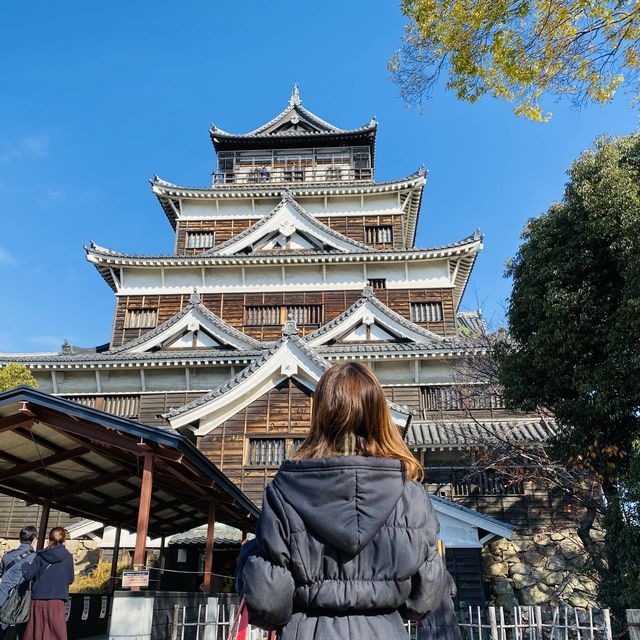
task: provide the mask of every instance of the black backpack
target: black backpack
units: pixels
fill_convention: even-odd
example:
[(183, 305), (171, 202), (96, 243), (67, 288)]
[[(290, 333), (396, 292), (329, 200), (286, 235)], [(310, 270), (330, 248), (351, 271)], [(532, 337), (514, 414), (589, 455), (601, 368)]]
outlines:
[[(31, 600), (31, 580), (22, 582), (11, 589), (0, 607), (0, 622), (7, 626), (22, 624), (28, 622), (30, 616)], [(27, 551), (19, 556), (5, 567), (4, 574), (14, 565), (23, 558), (33, 553), (33, 551)]]

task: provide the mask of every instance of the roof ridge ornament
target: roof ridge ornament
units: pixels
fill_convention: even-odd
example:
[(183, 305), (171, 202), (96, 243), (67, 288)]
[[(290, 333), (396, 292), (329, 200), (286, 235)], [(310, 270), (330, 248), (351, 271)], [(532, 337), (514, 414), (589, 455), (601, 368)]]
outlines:
[(201, 297), (197, 289), (198, 288), (194, 286), (192, 294), (191, 292), (189, 303), (192, 305), (196, 305), (201, 303)]
[(362, 296), (366, 298), (370, 298), (375, 297), (374, 291), (372, 286), (368, 285), (363, 288)]
[(287, 336), (289, 337), (294, 336), (300, 334), (298, 329), (297, 324), (292, 314), (291, 313), (287, 315), (287, 319), (283, 327), (282, 332), (283, 336)]
[(294, 202), (294, 199), (292, 191), (290, 189), (286, 189), (282, 194), (282, 200), (283, 202), (287, 202), (289, 203)]
[(289, 106), (293, 107), (296, 106), (301, 106), (302, 104), (299, 92), (298, 82), (293, 82), (292, 93), (289, 102)]

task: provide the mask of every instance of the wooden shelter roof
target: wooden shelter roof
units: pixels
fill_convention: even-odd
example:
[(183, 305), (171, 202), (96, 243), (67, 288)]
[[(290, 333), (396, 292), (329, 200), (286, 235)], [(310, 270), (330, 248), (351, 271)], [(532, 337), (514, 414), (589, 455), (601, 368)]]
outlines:
[(136, 530), (144, 454), (153, 454), (154, 472), (149, 534), (155, 537), (175, 534), (206, 523), (211, 498), (216, 502), (217, 521), (246, 530), (254, 529), (259, 510), (238, 488), (185, 437), (170, 427), (153, 427), (97, 410), (26, 387), (22, 386), (0, 394), (0, 492), (34, 503), (44, 504), (61, 511), (131, 530)]

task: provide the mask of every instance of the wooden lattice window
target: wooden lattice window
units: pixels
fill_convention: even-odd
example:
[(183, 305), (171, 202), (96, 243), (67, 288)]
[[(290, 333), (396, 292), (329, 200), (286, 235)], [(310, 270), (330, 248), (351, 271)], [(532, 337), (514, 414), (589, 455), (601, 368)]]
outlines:
[(299, 325), (322, 324), (323, 313), (323, 309), (322, 305), (290, 305), (286, 307), (286, 319), (292, 318)]
[(251, 466), (278, 466), (301, 445), (304, 440), (303, 438), (258, 438), (249, 440), (248, 455), (248, 464)]
[(444, 386), (429, 386), (420, 388), (420, 398), (422, 411), (472, 410), (489, 409), (504, 409), (504, 399), (500, 393), (485, 385), (478, 385), (460, 386), (446, 385)]
[(386, 278), (369, 278), (367, 281), (368, 285), (374, 289), (386, 289)]
[(192, 249), (205, 248), (210, 248), (214, 246), (215, 239), (215, 235), (214, 231), (188, 231), (186, 234), (186, 248)]
[(365, 242), (369, 244), (389, 243), (393, 242), (393, 225), (377, 225), (375, 226), (365, 226)]
[(443, 318), (443, 310), (441, 302), (419, 302), (415, 303), (411, 303), (411, 320), (414, 322), (442, 322)]
[(155, 327), (157, 323), (158, 309), (156, 308), (127, 308), (125, 311), (124, 328), (151, 328)]
[(267, 305), (245, 306), (244, 313), (244, 325), (248, 326), (283, 325), (289, 318), (295, 321), (297, 325), (317, 325), (322, 324), (323, 314), (323, 305), (303, 304), (301, 305)]
[(244, 326), (250, 326), (278, 325), (282, 323), (280, 320), (282, 307), (278, 305), (261, 305), (257, 306), (245, 306), (244, 313)]

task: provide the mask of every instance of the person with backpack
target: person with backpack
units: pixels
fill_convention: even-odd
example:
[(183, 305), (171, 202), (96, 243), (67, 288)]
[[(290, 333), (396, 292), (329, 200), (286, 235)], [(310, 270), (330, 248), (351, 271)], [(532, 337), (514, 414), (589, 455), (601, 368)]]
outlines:
[[(11, 590), (21, 584), (23, 580), (21, 566), (32, 561), (35, 555), (33, 544), (37, 537), (37, 530), (33, 525), (22, 528), (19, 534), (20, 543), (18, 547), (6, 552), (0, 561), (0, 608), (4, 604)], [(0, 621), (0, 640), (14, 640), (21, 635), (24, 630), (24, 624), (10, 625)]]
[(391, 417), (384, 391), (371, 370), (357, 361), (336, 364), (323, 374), (315, 389), (309, 435), (289, 460), (284, 461), (271, 484), (266, 489), (255, 538), (242, 547), (235, 582), (251, 624), (275, 631), (281, 640), (408, 640), (402, 617), (416, 620), (440, 608), (445, 598), (449, 598), (453, 582), (437, 549), (439, 525), (428, 495), (420, 483), (424, 470), (408, 449)]
[(38, 552), (33, 562), (21, 568), (24, 580), (32, 580), (31, 601), (31, 614), (24, 633), (23, 640), (67, 640), (66, 618), (64, 605), (69, 598), (69, 587), (74, 580), (73, 558), (64, 545), (67, 533), (63, 527), (54, 527), (49, 533), (49, 546)]

